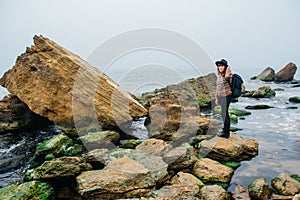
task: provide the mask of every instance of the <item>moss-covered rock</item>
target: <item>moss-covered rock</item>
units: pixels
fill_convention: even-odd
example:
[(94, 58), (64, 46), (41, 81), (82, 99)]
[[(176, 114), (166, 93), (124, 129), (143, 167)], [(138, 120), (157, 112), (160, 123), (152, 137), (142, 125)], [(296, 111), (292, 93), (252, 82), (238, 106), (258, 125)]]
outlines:
[(284, 173), (281, 173), (271, 181), (272, 186), (276, 191), (276, 193), (283, 195), (294, 195), (300, 193), (300, 186), (299, 175), (295, 175), (290, 176)]
[(270, 186), (269, 186), (267, 182), (264, 178), (261, 178), (254, 181), (250, 184), (248, 188), (249, 194), (252, 200), (253, 199), (266, 200), (270, 199), (271, 195), (272, 195), (272, 191)]
[(28, 170), (25, 175), (24, 179), (26, 180), (30, 180), (51, 179), (59, 179), (65, 177), (72, 177), (78, 175), (83, 171), (89, 170), (93, 169), (91, 165), (87, 163), (85, 163), (83, 159), (76, 157), (61, 157), (49, 161), (45, 161), (42, 165), (36, 168)]
[(91, 132), (86, 135), (80, 137), (77, 139), (81, 140), (85, 147), (89, 150), (93, 149), (102, 148), (113, 145), (112, 142), (118, 142), (120, 138), (120, 134), (118, 132), (109, 130), (107, 131), (105, 131)]
[(37, 156), (46, 155), (51, 153), (55, 155), (58, 155), (63, 154), (67, 147), (71, 146), (73, 143), (72, 138), (71, 140), (68, 136), (61, 134), (59, 135), (57, 135), (49, 139), (44, 141), (40, 144), (37, 147), (36, 153), (35, 153)]
[[(244, 110), (236, 109), (238, 108), (229, 107), (229, 115), (231, 122), (236, 123), (238, 123), (238, 119), (242, 116), (251, 115), (251, 112)], [(216, 106), (214, 109), (214, 114), (215, 118), (220, 120), (222, 119), (221, 116), (221, 108), (220, 106)]]
[(261, 98), (270, 98), (276, 96), (276, 92), (273, 90), (268, 86), (263, 86), (259, 88), (257, 89), (259, 90), (254, 90), (246, 93), (242, 96), (246, 97)]
[(133, 139), (129, 140), (127, 140), (123, 142), (120, 146), (122, 148), (135, 149), (136, 146), (142, 143), (142, 141)]
[(290, 98), (289, 97), (289, 101), (293, 103), (300, 103), (300, 96), (294, 96)]
[(42, 182), (38, 181), (33, 181), (29, 182), (26, 182), (22, 184), (18, 185), (16, 184), (12, 184), (0, 189), (0, 199), (19, 200), (35, 199), (36, 200), (47, 200), (54, 199), (54, 191), (52, 187), (47, 183)]

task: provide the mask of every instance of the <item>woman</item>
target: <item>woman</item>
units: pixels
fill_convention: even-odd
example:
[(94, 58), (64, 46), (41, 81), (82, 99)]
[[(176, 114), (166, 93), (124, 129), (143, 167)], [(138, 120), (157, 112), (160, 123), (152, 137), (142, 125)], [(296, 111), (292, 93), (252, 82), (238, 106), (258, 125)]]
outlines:
[(230, 85), (232, 80), (232, 74), (229, 66), (228, 65), (226, 60), (222, 59), (221, 60), (216, 62), (218, 74), (217, 78), (216, 97), (215, 104), (221, 106), (221, 114), (223, 121), (223, 130), (217, 133), (218, 136), (228, 138), (230, 134), (230, 122), (229, 113), (228, 111), (229, 105), (232, 99), (231, 93), (232, 95), (232, 93)]

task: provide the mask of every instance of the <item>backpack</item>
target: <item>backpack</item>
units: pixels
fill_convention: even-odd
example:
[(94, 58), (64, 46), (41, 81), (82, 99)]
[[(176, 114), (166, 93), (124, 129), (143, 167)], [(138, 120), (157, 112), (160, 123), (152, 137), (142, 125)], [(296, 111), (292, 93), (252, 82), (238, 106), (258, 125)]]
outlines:
[(242, 90), (242, 88), (243, 80), (240, 75), (236, 74), (233, 74), (232, 79), (232, 84), (230, 84), (232, 92), (232, 96), (233, 98), (237, 98), (241, 96)]

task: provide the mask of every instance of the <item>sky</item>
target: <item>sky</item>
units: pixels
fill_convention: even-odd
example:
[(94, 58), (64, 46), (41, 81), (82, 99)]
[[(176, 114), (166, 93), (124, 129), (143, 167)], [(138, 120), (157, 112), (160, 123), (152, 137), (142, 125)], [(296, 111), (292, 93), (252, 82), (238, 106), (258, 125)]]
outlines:
[[(42, 35), (54, 41), (83, 58), (88, 60), (89, 56), (103, 43), (120, 34), (134, 30), (146, 28), (152, 28), (172, 31), (185, 36), (202, 47), (213, 62), (222, 58), (227, 59), (233, 71), (238, 73), (246, 78), (256, 75), (269, 66), (278, 71), (290, 61), (300, 66), (300, 1), (296, 0), (186, 0), (53, 0), (0, 0), (0, 51), (1, 55), (0, 64), (0, 76), (14, 65), (17, 56), (24, 52), (27, 47), (33, 45), (33, 35)], [(295, 79), (300, 79), (300, 73), (297, 72)], [(215, 72), (215, 68), (212, 67), (211, 72)]]

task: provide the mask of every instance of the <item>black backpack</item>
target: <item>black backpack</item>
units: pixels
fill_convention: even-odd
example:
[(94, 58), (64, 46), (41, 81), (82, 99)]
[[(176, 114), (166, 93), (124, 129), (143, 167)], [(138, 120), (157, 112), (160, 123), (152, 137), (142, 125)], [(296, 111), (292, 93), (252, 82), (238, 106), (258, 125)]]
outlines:
[(232, 80), (232, 84), (230, 85), (232, 90), (232, 96), (233, 98), (237, 98), (241, 96), (242, 88), (243, 80), (240, 75), (236, 74), (233, 74)]

